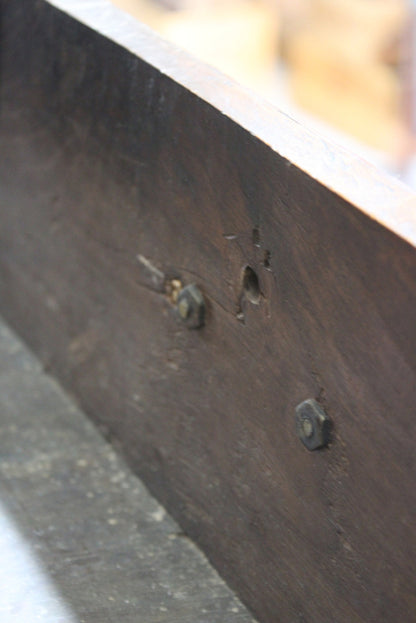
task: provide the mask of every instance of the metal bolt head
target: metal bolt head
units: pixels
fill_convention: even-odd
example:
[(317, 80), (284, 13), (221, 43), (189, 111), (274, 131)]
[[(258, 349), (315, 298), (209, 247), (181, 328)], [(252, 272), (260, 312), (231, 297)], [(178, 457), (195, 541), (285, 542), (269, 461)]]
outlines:
[(194, 284), (190, 284), (182, 289), (178, 294), (176, 303), (178, 314), (180, 318), (188, 328), (199, 328), (204, 325), (205, 315), (205, 304), (203, 296), (198, 287)]
[(330, 427), (330, 421), (323, 409), (314, 399), (309, 399), (296, 406), (296, 431), (300, 439), (307, 449), (311, 451), (325, 446), (329, 443)]

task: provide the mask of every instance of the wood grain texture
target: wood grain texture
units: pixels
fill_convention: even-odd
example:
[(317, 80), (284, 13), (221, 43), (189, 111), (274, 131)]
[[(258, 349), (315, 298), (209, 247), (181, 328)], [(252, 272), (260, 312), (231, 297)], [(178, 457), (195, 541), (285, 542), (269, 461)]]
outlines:
[(49, 0), (49, 2), (141, 58), (220, 111), (306, 173), (354, 205), (370, 217), (416, 246), (416, 199), (414, 191), (349, 151), (335, 146), (317, 133), (308, 130), (272, 105), (210, 66), (200, 62), (183, 50), (174, 46), (147, 28), (142, 26), (133, 18), (119, 10), (106, 0)]
[[(205, 550), (218, 569), (262, 621), (338, 623), (411, 621), (416, 617), (415, 454), (416, 348), (416, 255), (414, 247), (301, 170), (233, 120), (142, 59), (42, 1), (18, 0), (2, 3), (2, 116), (0, 142), (3, 164), (0, 171), (0, 310), (113, 441), (155, 494)], [(197, 283), (207, 299), (207, 325), (194, 332), (182, 327), (155, 273)], [(317, 398), (334, 422), (333, 442), (327, 450), (309, 453), (295, 436), (294, 407), (307, 398)], [(258, 306), (241, 297), (241, 274), (247, 264), (258, 274), (261, 296)], [(386, 192), (386, 212), (395, 203)], [(140, 257), (156, 267), (154, 275)]]
[(4, 623), (35, 621), (39, 623), (192, 623), (256, 623), (250, 615), (178, 526), (127, 467), (123, 461), (49, 375), (45, 374), (39, 362), (0, 320), (0, 543), (1, 561), (0, 620)]

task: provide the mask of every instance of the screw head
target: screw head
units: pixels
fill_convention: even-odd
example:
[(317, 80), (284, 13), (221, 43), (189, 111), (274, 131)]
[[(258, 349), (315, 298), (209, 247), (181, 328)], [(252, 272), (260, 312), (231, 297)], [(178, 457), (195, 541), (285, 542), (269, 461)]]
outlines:
[(177, 299), (177, 311), (180, 318), (188, 328), (199, 328), (204, 325), (205, 315), (205, 302), (202, 294), (198, 287), (194, 284), (190, 284), (182, 289), (178, 294)]
[(308, 399), (297, 406), (295, 411), (296, 415), (296, 432), (300, 439), (307, 449), (311, 451), (325, 446), (329, 443), (330, 429), (331, 422), (323, 409), (315, 399)]

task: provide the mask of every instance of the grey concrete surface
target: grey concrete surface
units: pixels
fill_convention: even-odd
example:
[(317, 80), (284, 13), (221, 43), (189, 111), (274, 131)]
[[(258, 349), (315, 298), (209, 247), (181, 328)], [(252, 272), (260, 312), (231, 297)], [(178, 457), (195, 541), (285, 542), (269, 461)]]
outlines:
[(0, 320), (0, 559), (0, 623), (29, 623), (36, 621), (47, 623), (177, 623), (247, 623), (254, 620), (203, 556), (127, 467), (111, 447), (52, 378), (45, 374), (37, 360)]

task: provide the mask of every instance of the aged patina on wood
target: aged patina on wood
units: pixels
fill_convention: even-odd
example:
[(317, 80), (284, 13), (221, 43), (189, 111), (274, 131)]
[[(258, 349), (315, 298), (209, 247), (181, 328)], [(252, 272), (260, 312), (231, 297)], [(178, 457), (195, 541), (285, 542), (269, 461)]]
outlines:
[(4, 623), (30, 622), (45, 623), (171, 623), (176, 620), (185, 623), (255, 623), (251, 615), (214, 571), (200, 552), (156, 501), (86, 417), (66, 395), (56, 381), (44, 372), (39, 362), (0, 320), (0, 559), (0, 620)]
[[(217, 74), (193, 61), (103, 2), (55, 1), (64, 11), (42, 0), (2, 1), (0, 176), (0, 311), (76, 398), (185, 529), (205, 550), (218, 569), (262, 621), (338, 623), (411, 621), (416, 617), (415, 456), (416, 353), (415, 348), (416, 271), (414, 195), (347, 154), (338, 152)], [(309, 398), (316, 398), (333, 422), (332, 441), (327, 449), (309, 452), (295, 435), (295, 406)], [(175, 314), (172, 280), (197, 284), (207, 301), (206, 327), (190, 331)]]

